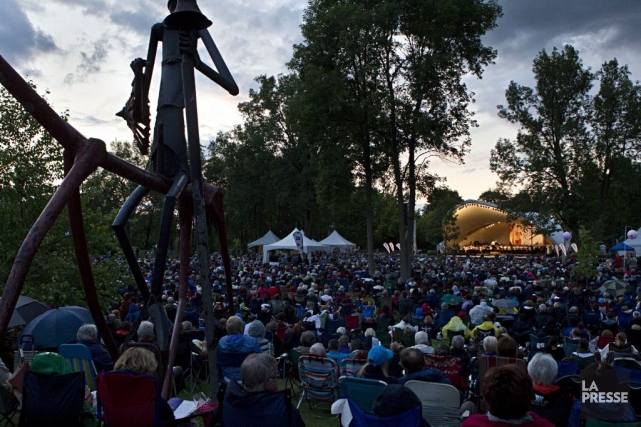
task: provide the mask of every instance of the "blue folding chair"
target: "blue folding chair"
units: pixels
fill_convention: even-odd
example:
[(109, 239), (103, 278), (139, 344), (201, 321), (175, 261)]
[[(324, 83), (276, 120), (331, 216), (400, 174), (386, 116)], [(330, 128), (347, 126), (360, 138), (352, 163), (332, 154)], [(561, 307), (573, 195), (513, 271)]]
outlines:
[(325, 331), (323, 334), (324, 336), (331, 337), (334, 335), (339, 327), (345, 327), (345, 318), (333, 319), (327, 318), (325, 326)]
[(557, 361), (558, 369), (557, 373), (556, 380), (565, 377), (574, 375), (578, 375), (580, 367), (578, 362), (570, 361)]
[(380, 418), (375, 415), (364, 412), (359, 407), (354, 401), (349, 398), (347, 400), (353, 417), (352, 422), (348, 425), (351, 427), (415, 427), (424, 425), (422, 417), (422, 407), (419, 405), (407, 411), (400, 414), (388, 417)]
[(366, 379), (364, 378), (343, 376), (339, 378), (339, 388), (341, 393), (358, 405), (360, 409), (367, 413), (372, 413), (373, 405), (382, 389), (388, 384), (379, 380)]
[(84, 373), (85, 381), (86, 385), (94, 392), (96, 389), (96, 381), (97, 371), (88, 347), (83, 344), (77, 343), (79, 344), (63, 344), (59, 346), (58, 354), (65, 358), (70, 366), (71, 372), (80, 372)]
[(615, 369), (620, 382), (629, 382), (637, 387), (641, 387), (641, 370), (633, 370), (618, 366), (615, 366)]

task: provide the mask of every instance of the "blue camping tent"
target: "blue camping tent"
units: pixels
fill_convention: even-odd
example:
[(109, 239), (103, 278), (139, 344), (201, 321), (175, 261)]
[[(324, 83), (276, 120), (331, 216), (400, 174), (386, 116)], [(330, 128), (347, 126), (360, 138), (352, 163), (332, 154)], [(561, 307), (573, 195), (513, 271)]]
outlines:
[(617, 252), (622, 251), (631, 252), (635, 252), (635, 249), (630, 246), (627, 245), (622, 242), (610, 248), (609, 252)]

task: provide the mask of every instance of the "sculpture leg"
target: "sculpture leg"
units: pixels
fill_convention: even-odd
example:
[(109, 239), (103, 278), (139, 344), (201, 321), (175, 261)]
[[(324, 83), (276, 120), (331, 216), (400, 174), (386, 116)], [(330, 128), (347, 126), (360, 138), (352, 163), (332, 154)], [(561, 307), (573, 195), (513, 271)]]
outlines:
[[(229, 301), (231, 301), (233, 294), (231, 272), (231, 264), (227, 241), (226, 231), (224, 219), (223, 194), (219, 188), (209, 185), (205, 189), (206, 204), (207, 212), (212, 219), (216, 227), (219, 241), (221, 257), (222, 257), (226, 283), (226, 293)], [(233, 305), (229, 303), (228, 310), (228, 316), (234, 315)]]
[(189, 180), (186, 174), (180, 174), (176, 178), (164, 201), (160, 227), (160, 233), (157, 247), (151, 287), (151, 296), (147, 305), (148, 311), (151, 317), (155, 327), (157, 340), (161, 351), (167, 351), (169, 342), (169, 321), (161, 301), (163, 281), (167, 257), (167, 253), (169, 242), (169, 238), (176, 199), (180, 194)]
[(180, 249), (179, 297), (175, 321), (169, 348), (169, 354), (166, 373), (162, 389), (162, 394), (163, 398), (168, 399), (171, 388), (171, 379), (181, 328), (181, 322), (187, 301), (187, 293), (189, 273), (190, 255), (190, 247), (193, 213), (193, 208), (190, 197), (183, 194), (179, 198)]
[[(77, 188), (68, 202), (68, 209), (71, 232), (74, 244), (74, 248), (85, 296), (89, 310), (112, 358), (114, 361), (118, 356), (118, 350), (99, 303), (98, 296), (92, 271), (83, 220), (80, 193)], [(68, 174), (73, 165), (74, 159), (67, 149), (64, 153), (64, 162), (65, 174)]]
[(199, 266), (201, 266), (200, 279), (202, 290), (206, 335), (208, 350), (208, 363), (210, 375), (210, 390), (214, 396), (218, 391), (218, 383), (215, 373), (217, 369), (216, 352), (214, 346), (215, 340), (214, 333), (215, 327), (212, 303), (212, 290), (210, 281), (208, 245), (208, 236), (204, 203), (204, 189), (201, 162), (201, 150), (199, 136), (197, 108), (193, 62), (189, 54), (183, 54), (181, 67), (182, 71), (188, 143), (189, 160), (196, 231), (195, 236), (197, 242)]
[(32, 227), (22, 244), (16, 256), (15, 260), (0, 301), (0, 336), (5, 334), (11, 315), (14, 310), (30, 266), (37, 251), (44, 238), (67, 203), (82, 183), (98, 166), (105, 158), (107, 154), (104, 142), (96, 139), (89, 139), (78, 156), (75, 162), (49, 202)]
[(147, 187), (139, 186), (129, 197), (125, 203), (121, 208), (112, 225), (114, 231), (125, 256), (126, 260), (139, 290), (142, 296), (145, 301), (149, 299), (149, 291), (132, 247), (126, 232), (125, 227), (127, 222), (134, 210), (139, 204), (141, 200), (149, 191)]

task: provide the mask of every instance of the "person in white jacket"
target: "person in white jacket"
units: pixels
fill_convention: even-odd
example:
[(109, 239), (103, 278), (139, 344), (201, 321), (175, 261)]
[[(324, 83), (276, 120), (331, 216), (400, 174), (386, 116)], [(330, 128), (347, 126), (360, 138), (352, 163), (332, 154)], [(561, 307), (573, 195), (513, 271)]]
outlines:
[(475, 306), (469, 312), (471, 324), (477, 325), (481, 324), (483, 320), (483, 317), (492, 313), (493, 313), (493, 309), (486, 304), (488, 303), (484, 300), (482, 300), (479, 305)]

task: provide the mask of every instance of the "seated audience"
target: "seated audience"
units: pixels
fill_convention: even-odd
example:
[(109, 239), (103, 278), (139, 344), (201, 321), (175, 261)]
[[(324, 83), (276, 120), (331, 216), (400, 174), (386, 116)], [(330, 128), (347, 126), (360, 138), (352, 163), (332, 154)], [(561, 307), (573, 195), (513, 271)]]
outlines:
[(300, 346), (294, 349), (296, 351), (301, 354), (309, 354), (310, 347), (316, 342), (316, 337), (312, 331), (305, 331), (301, 336), (300, 342)]
[[(463, 337), (468, 338), (471, 334), (470, 330), (467, 327), (462, 321), (459, 316), (453, 316), (447, 324), (443, 326), (441, 331), (445, 339), (450, 338), (458, 334), (462, 334)], [(450, 334), (448, 337), (448, 333)]]
[(350, 348), (349, 342), (350, 342), (349, 338), (350, 337), (345, 334), (344, 334), (339, 337), (338, 342), (339, 340), (339, 352), (346, 354), (348, 354), (352, 352)]
[(339, 341), (334, 339), (329, 340), (326, 356), (327, 357), (335, 361), (339, 366), (343, 360), (348, 357), (346, 354), (338, 351), (339, 347)]
[[(158, 367), (156, 359), (153, 353), (149, 350), (139, 347), (132, 347), (123, 352), (116, 362), (114, 368), (115, 371), (126, 372), (137, 374), (142, 374), (154, 376)], [(169, 421), (175, 419), (172, 408), (176, 408), (182, 400), (178, 398), (173, 398), (167, 403), (163, 398), (160, 408), (156, 408), (159, 421)]]
[(614, 342), (608, 344), (600, 351), (602, 360), (604, 360), (608, 363), (611, 364), (617, 352), (631, 355), (638, 354), (637, 349), (627, 341), (627, 336), (625, 332), (620, 332), (616, 334)]
[[(257, 340), (254, 338), (243, 334), (243, 327), (242, 320), (237, 316), (232, 316), (227, 320), (226, 327), (228, 334), (219, 340), (218, 349), (219, 354), (231, 355), (236, 354), (240, 356), (250, 353), (261, 353), (262, 350)], [(222, 370), (225, 377), (228, 380), (234, 379), (240, 381), (240, 367), (223, 367)]]
[(414, 380), (429, 382), (434, 382), (446, 384), (450, 384), (450, 382), (444, 373), (434, 368), (424, 368), (425, 365), (423, 353), (419, 350), (412, 347), (403, 350), (400, 355), (401, 363), (406, 374), (399, 379), (399, 384), (405, 384), (407, 381)]
[(466, 349), (465, 348), (465, 339), (461, 336), (456, 336), (452, 338), (451, 344), (450, 355), (457, 357), (461, 359), (462, 365), (461, 373), (465, 379), (470, 375), (470, 358)]
[(558, 427), (566, 426), (568, 421), (573, 402), (571, 390), (555, 385), (554, 382), (558, 371), (558, 367), (557, 363), (551, 355), (543, 353), (536, 353), (529, 362), (527, 369), (533, 383), (534, 397), (531, 403), (531, 411), (548, 420)]
[(274, 355), (274, 349), (273, 345), (270, 341), (265, 338), (266, 332), (266, 328), (263, 323), (259, 320), (255, 320), (250, 322), (245, 329), (245, 333), (256, 340), (261, 348), (262, 352), (265, 352), (271, 355)]
[[(406, 412), (414, 408), (421, 406), (421, 402), (414, 392), (408, 388), (397, 384), (385, 386), (376, 399), (373, 406), (372, 411), (377, 417), (382, 418), (392, 417)], [(430, 425), (421, 417), (419, 424), (415, 427), (427, 427)]]
[(423, 331), (415, 332), (414, 339), (416, 345), (412, 347), (419, 350), (425, 354), (434, 354), (434, 348), (429, 345), (430, 343), (429, 337), (427, 333)]
[(109, 371), (113, 370), (114, 363), (111, 357), (107, 351), (98, 341), (98, 334), (97, 327), (92, 324), (84, 324), (77, 330), (77, 339), (78, 343), (84, 344), (89, 350), (96, 369), (99, 373), (105, 371)]
[(323, 345), (322, 343), (316, 343), (311, 346), (309, 351), (309, 355), (314, 356), (325, 358), (326, 356), (326, 350)]
[(376, 331), (372, 328), (367, 328), (364, 335), (364, 342), (367, 350), (372, 349), (370, 348), (374, 346), (380, 344), (380, 342), (376, 336)]
[[(405, 347), (401, 344), (393, 341), (390, 345), (390, 350), (392, 351), (393, 355), (392, 359), (389, 360), (388, 365), (388, 372), (389, 376), (396, 378), (400, 378), (403, 374), (403, 368), (401, 364), (400, 358), (400, 354)], [(366, 353), (363, 358), (367, 358)]]
[(389, 360), (393, 358), (393, 354), (392, 351), (382, 346), (375, 346), (368, 353), (367, 362), (359, 372), (358, 377), (383, 381), (389, 384), (394, 384), (398, 383), (398, 379), (394, 377), (389, 376), (388, 365)]
[(517, 357), (518, 353), (518, 345), (516, 341), (512, 338), (508, 336), (504, 336), (499, 339), (497, 343), (497, 355), (501, 357), (513, 357), (511, 358)]
[(560, 338), (556, 335), (551, 337), (551, 339), (545, 347), (544, 352), (551, 355), (556, 361), (561, 361), (566, 357), (564, 349), (560, 342)]
[[(632, 422), (636, 421), (636, 414), (631, 404), (627, 402), (602, 402), (586, 404), (576, 401), (573, 406), (568, 424), (571, 427), (577, 427), (581, 425), (580, 419), (586, 416), (590, 418), (605, 420), (616, 423), (621, 422)], [(589, 364), (581, 374), (582, 378), (591, 378), (588, 381), (596, 380), (598, 382), (604, 381), (609, 382), (614, 378), (617, 383), (615, 369), (610, 365), (601, 361)]]
[(483, 355), (490, 356), (496, 356), (498, 355), (497, 350), (497, 341), (496, 337), (492, 336), (488, 336), (490, 337), (486, 337), (483, 341), (483, 347), (484, 351)]
[(240, 374), (242, 385), (237, 381), (231, 381), (227, 387), (221, 409), (212, 420), (210, 426), (216, 425), (222, 421), (222, 426), (238, 427), (248, 425), (259, 425), (263, 427), (278, 427), (283, 426), (304, 427), (305, 424), (296, 408), (292, 405), (284, 403), (284, 395), (278, 392), (278, 380), (277, 361), (273, 356), (265, 353), (249, 355), (243, 362), (240, 368)]
[(478, 340), (484, 339), (486, 337), (491, 336), (498, 337), (498, 328), (496, 328), (490, 316), (483, 316), (483, 320), (482, 323), (475, 327), (472, 331), (472, 335)]
[(526, 372), (514, 365), (506, 365), (489, 370), (483, 381), (482, 394), (490, 410), (485, 414), (473, 414), (462, 423), (460, 427), (493, 426), (500, 427), (517, 425), (521, 427), (554, 427), (552, 423), (533, 412), (529, 412), (531, 401), (534, 395), (532, 381)]

